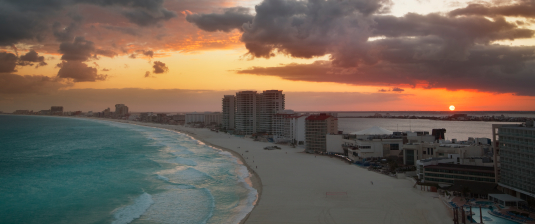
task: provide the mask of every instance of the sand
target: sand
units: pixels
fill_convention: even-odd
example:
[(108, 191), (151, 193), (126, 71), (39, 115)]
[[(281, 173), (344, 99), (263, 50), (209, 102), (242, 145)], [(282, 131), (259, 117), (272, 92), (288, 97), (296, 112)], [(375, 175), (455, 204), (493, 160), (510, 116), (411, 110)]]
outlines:
[(262, 150), (266, 146), (272, 146), (274, 143), (256, 142), (251, 139), (237, 137), (223, 133), (217, 133), (207, 129), (189, 128), (182, 126), (135, 122), (129, 121), (129, 123), (174, 130), (188, 134), (193, 137), (208, 144), (230, 152), (240, 159), (249, 169), (252, 175), (251, 179), (253, 186), (259, 193), (259, 199), (255, 207), (241, 223), (356, 223), (385, 223), (408, 224), (426, 223), (430, 224), (453, 223), (449, 211), (440, 199), (436, 198), (437, 193), (426, 192), (413, 188), (414, 182), (408, 179), (398, 179), (366, 170), (335, 158), (304, 153), (302, 148), (294, 148), (287, 146), (280, 146), (282, 150)]

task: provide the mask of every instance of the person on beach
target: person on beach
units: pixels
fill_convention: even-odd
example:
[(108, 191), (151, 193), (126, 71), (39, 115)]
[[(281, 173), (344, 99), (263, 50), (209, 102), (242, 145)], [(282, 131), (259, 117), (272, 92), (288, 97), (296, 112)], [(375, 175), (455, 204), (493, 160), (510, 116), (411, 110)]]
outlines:
[(373, 185), (373, 181), (371, 181), (371, 185)]

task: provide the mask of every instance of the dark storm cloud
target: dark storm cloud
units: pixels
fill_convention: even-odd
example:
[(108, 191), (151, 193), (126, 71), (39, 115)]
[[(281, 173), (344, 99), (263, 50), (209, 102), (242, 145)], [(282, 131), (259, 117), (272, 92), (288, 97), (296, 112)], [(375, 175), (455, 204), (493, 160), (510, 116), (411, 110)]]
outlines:
[(129, 21), (136, 24), (140, 26), (147, 26), (154, 25), (160, 22), (161, 21), (166, 21), (172, 18), (176, 17), (176, 13), (173, 12), (165, 9), (163, 9), (160, 11), (156, 12), (152, 12), (145, 10), (140, 9), (125, 11), (122, 14), (129, 19)]
[(0, 73), (8, 73), (17, 71), (15, 69), (18, 59), (16, 55), (11, 53), (4, 52), (0, 52)]
[(427, 88), (443, 88), (451, 90), (472, 89), (487, 92), (514, 93), (518, 95), (526, 95), (535, 96), (535, 89), (531, 86), (535, 81), (535, 47), (512, 47), (495, 45), (475, 47), (469, 51), (469, 55), (466, 60), (423, 60), (406, 55), (417, 55), (418, 49), (407, 44), (400, 44), (400, 46), (409, 45), (406, 49), (397, 49), (386, 53), (382, 56), (390, 60), (384, 60), (372, 65), (364, 65), (354, 68), (344, 68), (332, 66), (330, 61), (317, 61), (311, 64), (290, 64), (278, 67), (256, 67), (235, 71), (239, 74), (250, 74), (266, 76), (274, 76), (293, 81), (328, 82), (333, 82), (358, 85), (396, 85), (415, 86), (422, 85)]
[(59, 52), (64, 54), (63, 55), (60, 60), (73, 61), (85, 61), (89, 59), (93, 56), (92, 54), (95, 50), (94, 43), (85, 39), (84, 37), (76, 37), (72, 43), (68, 42), (62, 43), (60, 46)]
[[(47, 35), (51, 34), (60, 42), (72, 41), (78, 28), (78, 23), (82, 21), (81, 16), (76, 14), (68, 14), (74, 22), (64, 27), (61, 23), (52, 21), (52, 18), (57, 18), (58, 14), (65, 8), (79, 4), (86, 4), (95, 5), (108, 8), (110, 11), (121, 14), (129, 20), (130, 22), (139, 26), (149, 26), (158, 24), (161, 21), (166, 21), (172, 18), (176, 17), (176, 13), (168, 10), (163, 6), (163, 0), (58, 0), (51, 0), (47, 1), (37, 0), (33, 0), (15, 1), (5, 0), (0, 2), (0, 46), (8, 46), (25, 40), (30, 41), (34, 40), (43, 41)], [(131, 30), (118, 28), (114, 29), (125, 33), (134, 34)]]
[(241, 29), (244, 23), (252, 22), (254, 16), (250, 14), (250, 10), (247, 8), (239, 7), (230, 8), (224, 9), (223, 13), (199, 14), (189, 14), (185, 17), (187, 21), (194, 24), (203, 30), (212, 32), (215, 31), (219, 31), (228, 32), (234, 29)]
[[(241, 41), (244, 42), (250, 56), (268, 58), (280, 53), (299, 58), (309, 58), (330, 55), (330, 61), (320, 61), (310, 64), (290, 64), (278, 67), (255, 67), (236, 71), (241, 74), (250, 74), (276, 76), (290, 80), (321, 82), (334, 82), (358, 85), (423, 86), (430, 88), (465, 89), (473, 89), (489, 92), (508, 92), (523, 95), (535, 95), (535, 90), (527, 84), (535, 82), (534, 71), (534, 47), (517, 47), (493, 45), (495, 41), (533, 38), (535, 31), (528, 29), (520, 28), (516, 22), (508, 22), (500, 16), (489, 19), (479, 15), (456, 16), (436, 14), (423, 15), (412, 13), (399, 17), (380, 14), (388, 7), (388, 1), (339, 1), (311, 0), (307, 1), (287, 0), (265, 0), (255, 7), (256, 13), (251, 22), (243, 24)], [(214, 23), (210, 30), (223, 30), (226, 24), (220, 24)], [(211, 14), (197, 15), (201, 18)], [(217, 14), (223, 18), (226, 14)], [(207, 30), (196, 23), (201, 29)]]
[(488, 4), (471, 4), (464, 8), (457, 9), (450, 12), (449, 13), (450, 16), (468, 15), (489, 16), (493, 17), (496, 16), (526, 17), (531, 18), (535, 18), (535, 1), (531, 0), (523, 0), (515, 2), (514, 4), (509, 4), (493, 6)]
[[(43, 16), (38, 13), (30, 11), (24, 12), (19, 11), (17, 5), (13, 3), (9, 3), (5, 1), (0, 1), (0, 46), (8, 46), (16, 43), (22, 40), (41, 40), (44, 36), (44, 31), (46, 31), (46, 24), (42, 20)], [(24, 4), (25, 1), (18, 1), (17, 4)]]
[(153, 73), (158, 74), (165, 73), (169, 71), (168, 67), (165, 64), (165, 63), (158, 61), (154, 61), (153, 68)]
[(96, 59), (98, 55), (102, 55), (108, 57), (114, 57), (118, 54), (112, 50), (102, 49), (96, 49), (93, 42), (85, 39), (84, 37), (76, 37), (73, 42), (65, 42), (60, 44), (60, 48), (58, 51), (63, 54), (60, 60), (71, 61), (86, 61), (93, 58)]
[(79, 61), (64, 61), (57, 65), (60, 69), (57, 75), (58, 78), (69, 79), (75, 82), (89, 82), (102, 81), (107, 79), (107, 75), (102, 75), (97, 73), (97, 68), (90, 67), (83, 63)]
[(36, 51), (32, 49), (27, 54), (20, 56), (20, 59), (18, 65), (33, 65), (33, 63), (38, 63), (38, 66), (43, 66), (48, 65), (46, 64), (44, 56), (39, 56), (37, 52)]
[(58, 41), (63, 42), (69, 42), (73, 40), (74, 38), (74, 32), (77, 31), (78, 27), (76, 23), (72, 23), (68, 26), (64, 27), (59, 22), (55, 22), (52, 26), (53, 30), (53, 34)]
[(34, 93), (32, 94), (41, 93), (48, 93), (56, 91), (62, 88), (72, 86), (72, 83), (64, 82), (57, 79), (51, 78), (46, 76), (36, 75), (31, 76), (29, 75), (24, 76), (13, 74), (0, 74), (0, 94), (19, 94)]

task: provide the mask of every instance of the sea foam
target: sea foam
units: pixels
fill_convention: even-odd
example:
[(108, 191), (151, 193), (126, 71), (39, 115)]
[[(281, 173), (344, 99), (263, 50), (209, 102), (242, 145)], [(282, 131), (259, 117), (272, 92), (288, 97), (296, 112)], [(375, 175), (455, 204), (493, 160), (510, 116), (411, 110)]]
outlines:
[(125, 224), (129, 223), (138, 218), (145, 213), (154, 202), (151, 195), (147, 193), (144, 193), (136, 199), (135, 200), (133, 204), (123, 207), (119, 209), (114, 213), (114, 218), (116, 219), (111, 223), (114, 224)]

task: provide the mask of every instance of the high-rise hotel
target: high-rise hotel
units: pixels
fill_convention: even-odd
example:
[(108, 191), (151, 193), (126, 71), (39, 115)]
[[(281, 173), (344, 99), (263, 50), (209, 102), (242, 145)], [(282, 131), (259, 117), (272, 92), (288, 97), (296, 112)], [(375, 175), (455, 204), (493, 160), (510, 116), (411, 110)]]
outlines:
[(529, 121), (524, 125), (500, 124), (493, 124), (492, 128), (493, 138), (495, 171), (497, 183), (502, 187), (504, 192), (525, 200), (533, 200), (535, 197), (535, 127), (533, 121)]
[(227, 130), (234, 130), (235, 128), (236, 105), (236, 97), (233, 95), (225, 95), (222, 100), (222, 127)]
[[(236, 93), (235, 100), (235, 107), (234, 128), (237, 133), (248, 135), (256, 133), (264, 133), (271, 134), (272, 130), (272, 120), (274, 114), (285, 109), (285, 96), (282, 92), (282, 90), (267, 90), (262, 93), (258, 93), (255, 91), (243, 91)], [(225, 119), (228, 118), (228, 129), (231, 129), (232, 125), (231, 116), (233, 110), (231, 101), (233, 97), (228, 95), (223, 97), (223, 127), (225, 127)]]

